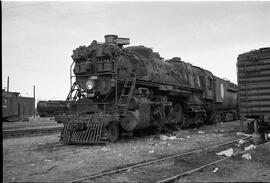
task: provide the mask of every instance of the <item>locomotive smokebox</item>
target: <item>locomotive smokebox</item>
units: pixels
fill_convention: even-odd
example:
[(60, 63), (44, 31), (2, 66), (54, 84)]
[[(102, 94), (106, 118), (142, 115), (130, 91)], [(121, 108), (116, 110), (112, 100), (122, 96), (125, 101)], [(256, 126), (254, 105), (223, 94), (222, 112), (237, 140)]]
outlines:
[(117, 35), (106, 35), (104, 36), (105, 38), (105, 44), (115, 44), (116, 41), (118, 37)]

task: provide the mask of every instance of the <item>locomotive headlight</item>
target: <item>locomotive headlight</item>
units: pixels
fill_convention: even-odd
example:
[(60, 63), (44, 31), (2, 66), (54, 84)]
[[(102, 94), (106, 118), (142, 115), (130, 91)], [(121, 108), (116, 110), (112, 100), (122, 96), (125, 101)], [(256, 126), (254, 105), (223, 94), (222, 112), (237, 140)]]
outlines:
[(91, 79), (86, 82), (86, 86), (87, 90), (89, 90), (93, 89), (94, 85), (94, 81)]

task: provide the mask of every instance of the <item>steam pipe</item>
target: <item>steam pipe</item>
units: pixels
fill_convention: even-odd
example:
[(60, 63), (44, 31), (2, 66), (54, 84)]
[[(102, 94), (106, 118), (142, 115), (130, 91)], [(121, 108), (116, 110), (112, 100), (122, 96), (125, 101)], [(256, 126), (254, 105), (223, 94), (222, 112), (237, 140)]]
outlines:
[(72, 66), (73, 66), (75, 62), (74, 60), (70, 67), (70, 89), (72, 86), (72, 76), (73, 78), (72, 73)]
[(117, 104), (118, 94), (117, 95), (118, 87), (118, 77), (117, 76), (118, 76), (117, 72), (118, 64), (120, 61), (118, 61), (120, 60), (116, 61), (115, 68), (114, 68), (116, 73), (116, 87), (115, 100), (115, 106)]

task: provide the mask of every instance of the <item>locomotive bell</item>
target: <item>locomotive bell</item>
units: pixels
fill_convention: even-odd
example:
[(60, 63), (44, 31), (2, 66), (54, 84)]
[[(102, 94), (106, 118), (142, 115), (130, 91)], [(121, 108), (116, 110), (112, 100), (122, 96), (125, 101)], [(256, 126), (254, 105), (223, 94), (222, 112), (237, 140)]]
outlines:
[(96, 48), (96, 57), (102, 57), (103, 55), (103, 49), (102, 45), (98, 45)]

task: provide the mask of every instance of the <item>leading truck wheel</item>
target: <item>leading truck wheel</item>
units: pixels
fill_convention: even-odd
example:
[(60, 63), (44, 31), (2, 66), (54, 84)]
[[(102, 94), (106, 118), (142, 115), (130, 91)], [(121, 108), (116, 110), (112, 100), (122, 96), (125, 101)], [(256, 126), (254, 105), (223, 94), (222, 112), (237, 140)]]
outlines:
[(119, 125), (117, 124), (110, 124), (108, 127), (108, 132), (109, 140), (110, 142), (114, 142), (118, 139), (119, 135)]
[(254, 132), (254, 121), (249, 122), (247, 123), (247, 127), (249, 132), (252, 133)]
[(155, 133), (158, 134), (159, 134), (163, 131), (164, 127), (164, 122), (163, 121), (160, 113), (157, 113), (154, 117), (155, 119), (155, 123), (154, 121), (155, 125), (154, 127), (155, 129)]

